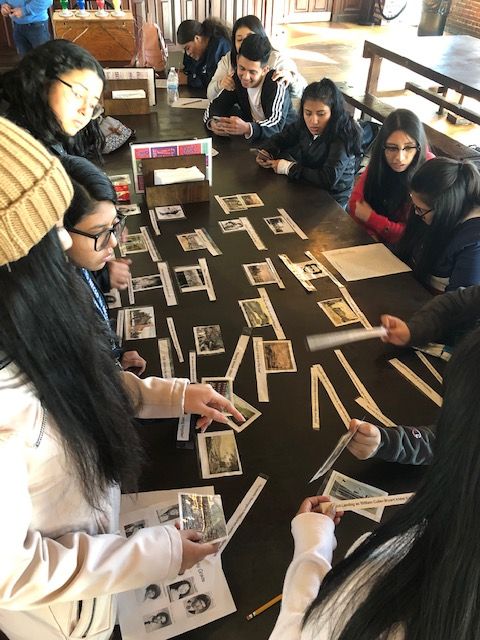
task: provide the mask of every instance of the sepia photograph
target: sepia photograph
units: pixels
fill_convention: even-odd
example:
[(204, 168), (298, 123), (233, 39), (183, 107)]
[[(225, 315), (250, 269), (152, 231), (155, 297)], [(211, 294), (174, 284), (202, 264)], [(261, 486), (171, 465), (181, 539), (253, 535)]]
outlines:
[(127, 340), (151, 338), (156, 336), (154, 309), (150, 306), (144, 306), (146, 307), (126, 308), (125, 311), (125, 339)]
[(212, 598), (210, 594), (199, 594), (187, 600), (184, 604), (187, 617), (200, 614), (204, 612), (213, 607), (213, 602)]
[(244, 231), (245, 229), (243, 221), (238, 218), (235, 219), (218, 221), (219, 226), (220, 226), (223, 233), (228, 233), (240, 231)]
[(214, 355), (225, 352), (225, 349), (222, 337), (220, 325), (208, 325), (206, 326), (201, 326), (193, 327), (193, 330), (196, 350), (198, 355)]
[(244, 268), (248, 280), (252, 286), (258, 286), (268, 284), (277, 284), (277, 280), (270, 267), (267, 262), (243, 264), (243, 270)]
[[(323, 495), (328, 495), (337, 500), (347, 500), (370, 497), (386, 496), (388, 493), (382, 490), (349, 477), (336, 471), (332, 471), (323, 490)], [(355, 512), (379, 523), (385, 506), (380, 506), (364, 509), (354, 509)]]
[(233, 381), (231, 378), (221, 377), (202, 377), (201, 381), (203, 385), (204, 384), (210, 384), (216, 392), (228, 399), (233, 404)]
[(247, 208), (241, 199), (236, 195), (228, 196), (220, 198), (224, 205), (226, 209), (230, 212), (238, 211), (240, 210), (244, 210)]
[(266, 373), (296, 372), (297, 370), (292, 347), (292, 344), (290, 340), (276, 340), (274, 341), (263, 341), (263, 347)]
[(254, 299), (240, 300), (239, 303), (246, 320), (249, 327), (260, 327), (272, 325), (272, 319), (264, 302), (261, 298)]
[(135, 234), (129, 234), (125, 242), (120, 243), (120, 251), (122, 255), (132, 254), (136, 253), (145, 252), (149, 251), (145, 243), (144, 236), (140, 233)]
[(128, 538), (134, 534), (137, 531), (141, 529), (145, 528), (146, 524), (145, 520), (141, 520), (134, 522), (124, 525), (124, 529), (126, 537)]
[(144, 626), (146, 633), (150, 633), (168, 626), (172, 624), (172, 620), (170, 612), (168, 608), (165, 608), (160, 611), (143, 617)]
[(311, 280), (322, 277), (326, 275), (324, 271), (320, 265), (314, 261), (306, 261), (308, 262), (298, 263), (295, 265), (301, 272), (303, 278), (307, 280)]
[(201, 268), (197, 265), (192, 266), (176, 267), (175, 266), (174, 271), (179, 287), (182, 292), (191, 292), (203, 290), (205, 289), (205, 280)]
[(242, 475), (242, 470), (234, 433), (234, 431), (224, 431), (198, 434), (197, 439), (198, 451), (202, 475), (202, 478), (206, 479), (227, 476), (238, 475)]
[(229, 418), (227, 424), (231, 427), (238, 433), (242, 431), (261, 415), (261, 412), (251, 405), (246, 401), (238, 396), (234, 392), (233, 397), (233, 403), (236, 409), (241, 413), (245, 420), (244, 422), (238, 422), (233, 416)]
[(124, 204), (120, 205), (117, 205), (116, 208), (117, 212), (123, 216), (128, 216), (140, 214), (141, 212), (140, 208), (138, 204)]
[(132, 286), (134, 292), (153, 289), (162, 288), (162, 281), (159, 273), (155, 274), (132, 278)]
[(263, 202), (257, 193), (249, 193), (245, 194), (239, 194), (238, 196), (248, 208), (255, 207), (264, 206)]
[(178, 503), (177, 503), (162, 509), (156, 509), (157, 518), (160, 524), (164, 524), (167, 522), (175, 521), (179, 518), (179, 514)]
[(192, 233), (178, 234), (177, 238), (184, 251), (190, 251), (204, 249), (205, 245), (196, 232), (190, 232)]
[(193, 577), (186, 577), (182, 579), (168, 585), (166, 587), (170, 601), (172, 602), (177, 601), (190, 596), (196, 593), (197, 591)]
[(170, 206), (155, 207), (155, 213), (156, 217), (159, 222), (175, 220), (187, 218), (181, 205), (168, 205)]
[(350, 307), (344, 298), (336, 298), (320, 301), (318, 303), (318, 304), (336, 328), (343, 325), (355, 323), (360, 321), (358, 316)]
[(273, 217), (264, 218), (266, 223), (275, 235), (282, 234), (295, 233), (295, 232), (285, 219), (281, 216), (277, 216)]
[(202, 534), (202, 542), (207, 543), (212, 543), (222, 541), (227, 538), (227, 531), (221, 496), (219, 495), (204, 495), (189, 493), (178, 493), (180, 517), (180, 529), (197, 531)]

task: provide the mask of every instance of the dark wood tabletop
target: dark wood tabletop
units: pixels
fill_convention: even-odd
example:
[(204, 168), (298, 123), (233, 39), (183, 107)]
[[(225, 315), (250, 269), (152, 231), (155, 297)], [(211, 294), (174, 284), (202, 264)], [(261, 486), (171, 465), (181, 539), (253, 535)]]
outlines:
[(376, 94), (378, 74), (382, 57), (434, 81), (440, 85), (453, 89), (463, 95), (480, 100), (480, 39), (466, 35), (452, 35), (450, 36), (416, 36), (399, 38), (389, 37), (388, 41), (365, 41), (363, 56), (371, 59), (370, 73), (367, 82), (366, 92)]
[[(139, 489), (145, 491), (212, 484), (223, 499), (227, 520), (260, 472), (269, 475), (267, 484), (223, 554), (223, 566), (238, 612), (178, 637), (193, 640), (236, 640), (247, 637), (253, 640), (267, 638), (278, 614), (279, 604), (248, 623), (244, 616), (281, 592), (284, 575), (292, 554), (290, 523), (304, 497), (317, 493), (321, 482), (307, 483), (346, 429), (326, 395), (320, 387), (321, 429), (314, 432), (311, 425), (310, 388), (310, 365), (322, 364), (351, 416), (362, 418), (365, 414), (354, 401), (358, 394), (331, 349), (311, 354), (306, 348), (305, 335), (336, 330), (318, 306), (316, 301), (339, 296), (338, 288), (328, 279), (314, 280), (317, 291), (308, 294), (278, 259), (278, 253), (286, 253), (294, 262), (304, 262), (306, 249), (328, 265), (321, 251), (369, 243), (371, 239), (326, 192), (307, 184), (292, 184), (284, 177), (258, 167), (246, 141), (241, 138), (214, 138), (213, 145), (220, 153), (213, 160), (213, 185), (209, 202), (184, 205), (187, 219), (161, 224), (161, 236), (155, 238), (157, 248), (170, 267), (195, 263), (200, 256), (207, 259), (218, 301), (209, 302), (205, 292), (178, 294), (179, 306), (166, 308), (163, 295), (150, 291), (136, 293), (136, 305), (154, 305), (156, 313), (157, 337), (168, 336), (165, 318), (172, 315), (184, 354), (194, 347), (192, 326), (220, 324), (227, 353), (197, 359), (198, 375), (223, 376), (245, 322), (237, 301), (258, 296), (255, 288), (248, 283), (241, 265), (271, 258), (286, 286), (285, 291), (272, 284), (266, 288), (288, 339), (292, 340), (298, 372), (268, 376), (270, 403), (258, 403), (251, 340), (235, 381), (235, 392), (262, 411), (262, 416), (237, 437), (244, 475), (213, 480), (201, 480), (195, 451), (176, 448), (176, 421), (143, 424), (140, 428), (148, 459)], [(435, 420), (437, 407), (399, 376), (387, 360), (396, 354), (439, 392), (439, 387), (411, 351), (393, 349), (376, 340), (346, 346), (341, 350), (385, 414), (400, 424), (428, 424)], [(374, 326), (381, 314), (386, 312), (406, 318), (430, 297), (409, 273), (348, 283), (346, 287)], [(160, 104), (152, 115), (121, 118), (136, 129), (138, 142), (207, 136), (202, 124), (203, 111), (167, 108), (165, 91), (159, 91)], [(422, 468), (371, 461), (360, 462), (345, 451), (334, 466), (336, 470), (392, 493), (414, 490), (422, 476)], [(223, 234), (217, 222), (227, 218), (213, 196), (257, 192), (266, 205), (240, 213), (247, 216), (269, 250), (258, 252), (246, 233)], [(215, 258), (203, 250), (184, 254), (175, 236), (205, 226), (223, 253)], [(341, 558), (353, 540), (376, 524), (354, 513), (347, 513), (337, 530), (338, 546), (335, 558)], [(307, 242), (294, 235), (273, 235), (262, 218), (276, 214), (277, 207), (285, 208), (308, 236)], [(126, 343), (148, 359), (147, 374), (160, 375), (156, 338)], [(107, 156), (106, 171), (111, 174), (131, 170), (128, 148)], [(146, 253), (133, 255), (132, 276), (153, 274), (156, 268)], [(145, 208), (142, 215), (128, 218), (129, 231), (134, 232), (148, 221)], [(175, 375), (188, 378), (188, 362), (180, 364), (174, 355)], [(272, 327), (252, 331), (266, 339), (276, 339)]]

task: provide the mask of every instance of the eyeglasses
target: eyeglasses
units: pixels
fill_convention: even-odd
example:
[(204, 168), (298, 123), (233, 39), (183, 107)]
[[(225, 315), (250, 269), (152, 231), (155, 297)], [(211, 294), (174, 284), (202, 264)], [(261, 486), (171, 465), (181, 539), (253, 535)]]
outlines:
[(408, 154), (414, 153), (419, 150), (419, 145), (407, 145), (403, 147), (399, 147), (395, 145), (384, 145), (384, 150), (386, 154), (391, 155), (395, 155), (404, 152)]
[(433, 209), (432, 208), (428, 209), (423, 209), (412, 203), (413, 209), (414, 209), (414, 213), (420, 218), (424, 218), (427, 214), (433, 211)]
[(109, 244), (112, 233), (118, 241), (120, 238), (126, 223), (126, 217), (122, 215), (118, 215), (118, 220), (109, 228), (104, 230), (97, 234), (92, 234), (73, 228), (67, 227), (68, 232), (83, 236), (94, 240), (94, 251), (100, 251), (106, 248)]
[(58, 77), (55, 78), (70, 89), (72, 94), (76, 100), (80, 102), (87, 103), (88, 108), (91, 110), (91, 119), (94, 120), (103, 114), (104, 110), (103, 106), (99, 104), (98, 100), (90, 98), (86, 89), (82, 85), (78, 84), (71, 84)]

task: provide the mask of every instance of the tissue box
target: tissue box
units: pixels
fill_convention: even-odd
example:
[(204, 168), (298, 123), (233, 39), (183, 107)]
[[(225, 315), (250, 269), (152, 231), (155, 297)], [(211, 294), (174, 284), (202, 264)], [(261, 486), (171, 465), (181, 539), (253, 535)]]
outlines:
[[(148, 93), (148, 81), (140, 79), (125, 79), (123, 80), (108, 80), (104, 93), (103, 103), (106, 115), (136, 115), (147, 114), (150, 112), (150, 108), (147, 97)], [(130, 98), (113, 98), (114, 93), (129, 91), (137, 91), (142, 90), (144, 97)]]
[(209, 200), (209, 180), (183, 182), (158, 186), (154, 184), (154, 170), (167, 169), (188, 168), (194, 166), (204, 175), (206, 175), (206, 156), (202, 154), (195, 155), (167, 157), (163, 157), (142, 160), (142, 167), (146, 201), (149, 209), (159, 206), (175, 204), (186, 204), (194, 202), (204, 202)]

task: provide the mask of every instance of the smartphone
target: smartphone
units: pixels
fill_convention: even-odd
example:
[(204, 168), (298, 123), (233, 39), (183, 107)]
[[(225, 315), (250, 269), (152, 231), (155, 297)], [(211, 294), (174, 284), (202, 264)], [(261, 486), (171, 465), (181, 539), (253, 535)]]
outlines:
[(214, 115), (211, 119), (216, 121), (220, 121), (221, 119), (221, 117), (219, 116)]

